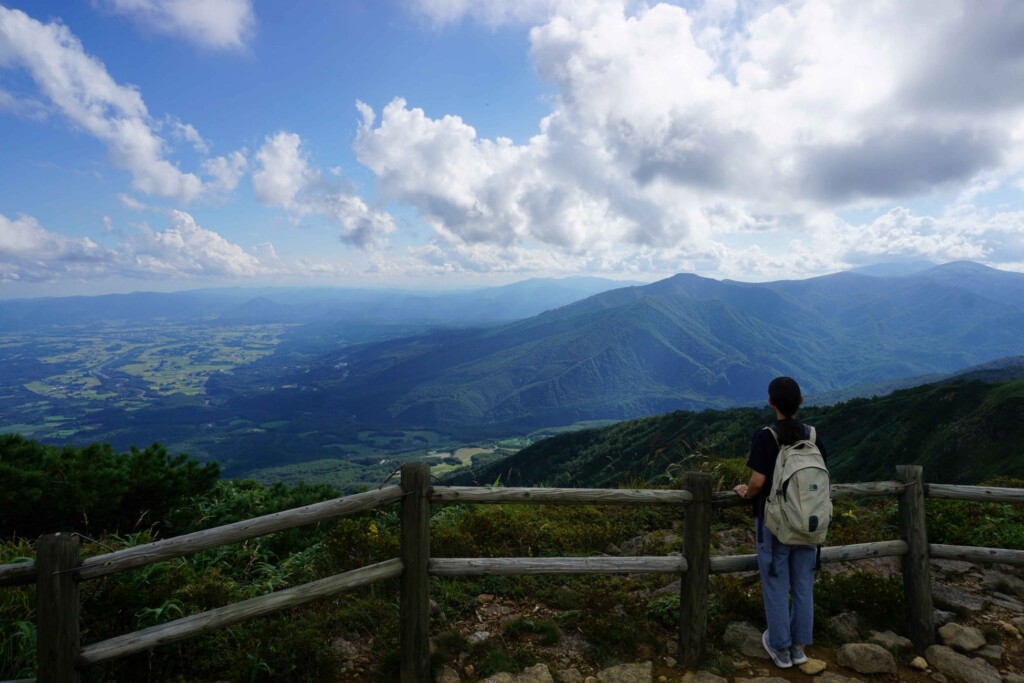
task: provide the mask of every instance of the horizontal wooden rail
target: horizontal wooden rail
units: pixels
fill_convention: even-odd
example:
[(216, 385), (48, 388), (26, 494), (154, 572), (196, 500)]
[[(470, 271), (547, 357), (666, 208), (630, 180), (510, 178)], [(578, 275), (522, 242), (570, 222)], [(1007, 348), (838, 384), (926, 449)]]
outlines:
[(685, 504), (692, 500), (691, 493), (682, 490), (640, 489), (539, 488), (525, 487), (489, 487), (433, 486), (428, 494), (432, 503), (509, 503), (562, 504)]
[(399, 576), (402, 571), (402, 562), (397, 558), (273, 593), (229, 605), (107, 640), (82, 648), (79, 658), (79, 666), (89, 665), (147, 650), (154, 647), (212, 631), (237, 623), (291, 608), (350, 589)]
[[(904, 491), (904, 484), (898, 481), (875, 482), (844, 484), (836, 484), (831, 486), (830, 495), (832, 499), (849, 498), (857, 498), (877, 496), (898, 496)], [(752, 504), (752, 500), (740, 498), (734, 491), (719, 491), (712, 494), (712, 503), (718, 507), (737, 507), (748, 506)]]
[[(878, 557), (901, 556), (907, 553), (907, 543), (903, 541), (885, 541), (829, 547), (822, 547), (821, 552), (821, 559), (822, 563), (853, 561)], [(757, 555), (744, 555), (711, 557), (711, 574), (718, 574), (757, 570)]]
[(656, 556), (652, 557), (583, 557), (543, 558), (438, 558), (429, 560), (428, 569), (430, 574), (440, 576), (452, 576), (562, 574), (635, 573), (680, 573), (686, 571), (686, 560), (678, 556)]
[(0, 586), (10, 586), (30, 584), (34, 583), (36, 579), (36, 575), (35, 562), (30, 560), (15, 563), (0, 565)]
[(934, 559), (944, 559), (961, 560), (973, 562), (992, 562), (1024, 566), (1024, 550), (1018, 550), (949, 545), (945, 544), (929, 544), (929, 556)]
[[(78, 571), (79, 579), (91, 579), (172, 559), (266, 535), (365, 511), (400, 500), (403, 494), (399, 485), (384, 488), (283, 511), (100, 555), (85, 559)], [(0, 565), (0, 586), (33, 583), (35, 579), (35, 562)]]
[(1001, 503), (1024, 503), (1024, 489), (1016, 488), (969, 486), (938, 484), (925, 484), (925, 495), (929, 498), (966, 500)]
[(391, 486), (386, 488), (353, 495), (284, 511), (105, 554), (84, 560), (79, 571), (80, 579), (90, 579), (188, 555), (273, 533), (353, 514), (398, 501), (403, 496), (399, 486)]

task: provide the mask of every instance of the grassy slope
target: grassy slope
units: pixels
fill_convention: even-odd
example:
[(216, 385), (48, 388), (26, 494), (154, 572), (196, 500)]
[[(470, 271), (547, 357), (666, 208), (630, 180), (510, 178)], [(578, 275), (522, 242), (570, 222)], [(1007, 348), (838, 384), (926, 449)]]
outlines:
[[(860, 399), (832, 406), (807, 408), (800, 417), (818, 427), (828, 445), (834, 480), (847, 482), (892, 479), (896, 464), (921, 464), (925, 469), (925, 479), (934, 482), (975, 483), (996, 475), (1024, 477), (1024, 380), (994, 383), (961, 380), (903, 390), (881, 398)], [(772, 419), (766, 410), (734, 409), (722, 411), (676, 412), (656, 417), (623, 422), (604, 429), (570, 433), (541, 441), (506, 460), (459, 477), (459, 482), (500, 480), (508, 485), (610, 486), (661, 475), (674, 462), (680, 470), (694, 460), (745, 457), (752, 432)]]

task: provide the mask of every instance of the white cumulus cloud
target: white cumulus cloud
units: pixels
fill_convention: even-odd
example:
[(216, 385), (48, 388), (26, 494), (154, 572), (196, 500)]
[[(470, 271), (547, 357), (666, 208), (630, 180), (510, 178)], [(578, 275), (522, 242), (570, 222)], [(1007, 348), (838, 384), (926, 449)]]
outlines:
[[(57, 22), (41, 23), (19, 10), (12, 10), (0, 6), (0, 68), (18, 68), (26, 71), (47, 101), (76, 127), (94, 136), (106, 145), (113, 165), (128, 172), (132, 178), (132, 188), (148, 194), (189, 202), (206, 193), (229, 190), (238, 184), (239, 153), (208, 161), (207, 173), (214, 177), (207, 185), (197, 174), (181, 170), (169, 157), (169, 145), (156, 131), (163, 125), (153, 120), (137, 88), (117, 83), (99, 60), (87, 53), (81, 43), (66, 26)], [(173, 136), (186, 141), (205, 155), (208, 144), (193, 126), (169, 116), (167, 126)], [(40, 111), (30, 100), (15, 100), (7, 96), (0, 99), (21, 110)]]
[(147, 28), (163, 33), (182, 37), (201, 46), (217, 49), (239, 49), (244, 47), (254, 33), (256, 20), (251, 0), (96, 0), (101, 7), (113, 12), (129, 16)]
[[(379, 189), (391, 200), (410, 203), (434, 230), (445, 258), (465, 246), (553, 248), (600, 263), (652, 264), (651, 253), (668, 255), (653, 261), (712, 266), (720, 272), (739, 272), (761, 257), (768, 271), (789, 252), (791, 240), (816, 246), (799, 268), (806, 273), (872, 258), (896, 257), (1007, 259), (1013, 240), (995, 238), (996, 224), (1014, 224), (1011, 215), (915, 217), (899, 207), (918, 198), (961, 195), (963, 201), (998, 188), (1012, 189), (1024, 168), (1024, 10), (1022, 3), (939, 0), (922, 13), (911, 4), (821, 0), (659, 4), (617, 0), (534, 1), (410, 0), (412, 8), (441, 26), (467, 19), (487, 25), (530, 24), (530, 54), (539, 76), (555, 88), (551, 109), (527, 142), (483, 138), (456, 112), (434, 118), (399, 96), (377, 113), (360, 102), (363, 119), (354, 144), (357, 158), (377, 175)], [(885, 209), (863, 226), (837, 218), (845, 209)]]
[(369, 206), (361, 197), (341, 186), (310, 165), (302, 146), (300, 135), (283, 131), (268, 137), (255, 156), (258, 168), (252, 175), (253, 188), (258, 199), (265, 204), (284, 208), (298, 218), (313, 215), (323, 218), (340, 229), (340, 237), (345, 242), (363, 247), (379, 243), (395, 229), (394, 219), (386, 212)]

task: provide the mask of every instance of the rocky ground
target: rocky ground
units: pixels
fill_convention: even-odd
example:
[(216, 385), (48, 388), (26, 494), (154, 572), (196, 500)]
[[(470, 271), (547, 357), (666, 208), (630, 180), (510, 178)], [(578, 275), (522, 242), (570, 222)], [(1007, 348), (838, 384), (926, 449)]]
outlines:
[[(662, 655), (640, 651), (642, 661), (601, 669), (586, 660), (587, 643), (577, 634), (563, 632), (557, 643), (534, 648), (542, 663), (516, 673), (501, 673), (479, 678), (465, 652), (448, 658), (438, 680), (447, 683), (482, 681), (489, 683), (647, 683), (667, 681), (694, 683), (743, 683), (747, 681), (837, 683), (857, 681), (903, 681), (927, 683), (1024, 683), (1024, 569), (1004, 565), (988, 566), (956, 561), (932, 560), (933, 596), (936, 608), (937, 643), (922, 653), (915, 653), (908, 639), (889, 631), (874, 631), (862, 616), (849, 612), (832, 616), (822, 630), (830, 634), (829, 642), (808, 646), (809, 665), (784, 670), (775, 668), (760, 644), (762, 623), (735, 622), (728, 625), (718, 650), (730, 654), (716, 659), (714, 669), (687, 671), (674, 659), (675, 643), (667, 641)], [(493, 638), (501, 638), (506, 625), (518, 619), (554, 620), (558, 612), (534, 601), (480, 594), (474, 613), (451, 623), (471, 644)], [(373, 681), (371, 646), (342, 642), (338, 647), (347, 648), (347, 677), (354, 681)], [(890, 576), (900, 575), (899, 558), (888, 558), (825, 566), (824, 571), (847, 572), (856, 568)], [(666, 590), (678, 590), (669, 583)]]

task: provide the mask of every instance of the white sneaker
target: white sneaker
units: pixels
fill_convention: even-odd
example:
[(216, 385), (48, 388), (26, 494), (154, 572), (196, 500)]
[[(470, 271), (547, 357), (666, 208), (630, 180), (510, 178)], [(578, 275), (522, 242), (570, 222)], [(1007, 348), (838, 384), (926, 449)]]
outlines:
[(770, 646), (768, 638), (768, 629), (762, 634), (762, 643), (764, 647), (777, 667), (782, 668), (791, 668), (793, 665), (789, 649), (781, 650), (777, 650)]
[(794, 644), (790, 649), (791, 660), (793, 664), (798, 665), (808, 662), (808, 658), (803, 648), (803, 646)]

